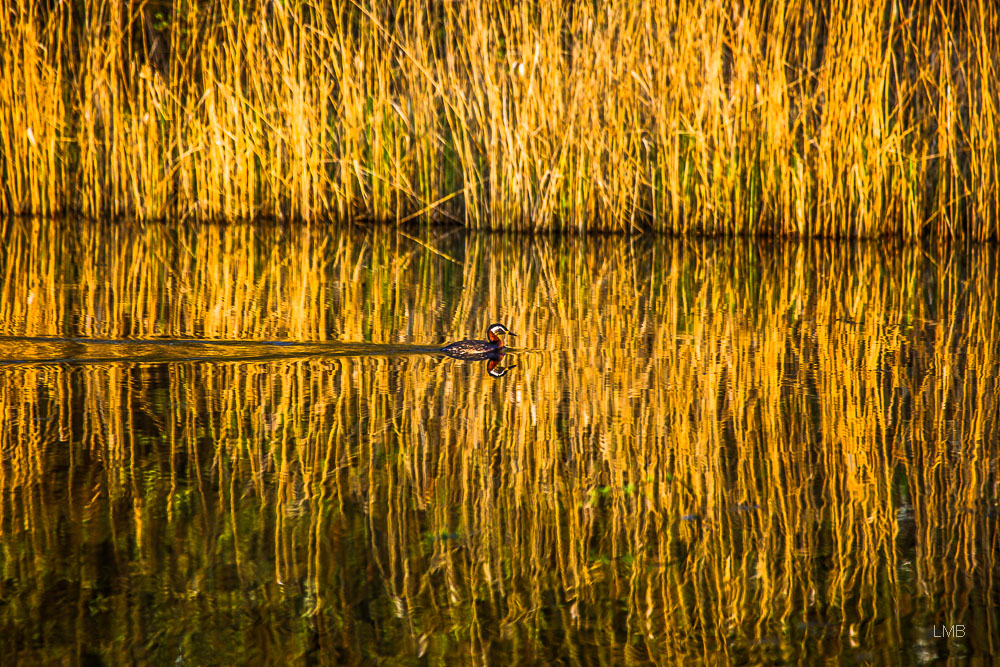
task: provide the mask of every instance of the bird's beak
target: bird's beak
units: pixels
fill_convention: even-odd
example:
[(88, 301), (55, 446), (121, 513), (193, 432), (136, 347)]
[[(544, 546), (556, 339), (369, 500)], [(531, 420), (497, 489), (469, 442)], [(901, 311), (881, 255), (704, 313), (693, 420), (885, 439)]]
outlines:
[(507, 334), (511, 336), (515, 336), (518, 335), (513, 332), (508, 330), (507, 333)]

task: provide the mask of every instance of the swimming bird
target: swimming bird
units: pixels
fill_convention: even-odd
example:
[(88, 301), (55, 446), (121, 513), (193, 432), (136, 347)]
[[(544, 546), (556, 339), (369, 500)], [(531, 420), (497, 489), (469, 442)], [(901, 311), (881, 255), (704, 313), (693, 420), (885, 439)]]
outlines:
[(443, 352), (449, 356), (460, 359), (484, 359), (497, 357), (502, 354), (504, 347), (503, 341), (500, 337), (501, 333), (511, 336), (517, 335), (501, 323), (494, 323), (487, 328), (487, 340), (465, 340), (452, 343), (442, 348)]

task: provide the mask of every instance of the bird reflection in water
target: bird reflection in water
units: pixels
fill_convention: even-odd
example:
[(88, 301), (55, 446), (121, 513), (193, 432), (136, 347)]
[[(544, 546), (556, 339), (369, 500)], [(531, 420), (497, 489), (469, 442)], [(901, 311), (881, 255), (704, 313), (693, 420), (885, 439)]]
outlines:
[(496, 378), (503, 377), (509, 371), (517, 366), (516, 364), (512, 364), (504, 366), (500, 366), (503, 355), (501, 353), (498, 357), (491, 359), (487, 362), (487, 373), (492, 377)]
[(450, 357), (464, 361), (477, 361), (486, 362), (486, 370), (489, 375), (494, 378), (500, 378), (507, 374), (511, 369), (515, 368), (518, 364), (504, 364), (503, 361), (505, 354), (498, 350), (493, 352), (476, 355), (454, 355), (448, 354)]

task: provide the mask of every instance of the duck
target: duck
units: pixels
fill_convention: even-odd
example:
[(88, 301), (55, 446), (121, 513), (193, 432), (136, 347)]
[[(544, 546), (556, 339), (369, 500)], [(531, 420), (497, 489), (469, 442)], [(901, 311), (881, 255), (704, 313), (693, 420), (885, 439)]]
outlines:
[(493, 323), (487, 329), (487, 340), (465, 340), (452, 343), (442, 348), (441, 351), (454, 358), (463, 359), (479, 359), (496, 358), (502, 355), (502, 351), (505, 346), (503, 340), (499, 337), (502, 335), (517, 336), (502, 323)]

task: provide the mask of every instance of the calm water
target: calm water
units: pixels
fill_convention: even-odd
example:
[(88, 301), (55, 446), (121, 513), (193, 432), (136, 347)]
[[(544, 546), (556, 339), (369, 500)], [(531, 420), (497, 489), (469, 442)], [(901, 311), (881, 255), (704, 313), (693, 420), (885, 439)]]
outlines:
[[(23, 220), (0, 222), (0, 656), (25, 663), (502, 663), (792, 662), (831, 659), (847, 664), (1000, 657), (1000, 432), (996, 395), (1000, 337), (995, 248), (933, 250), (881, 245), (473, 235), (454, 230), (326, 229), (321, 227), (108, 225)], [(520, 334), (494, 378), (483, 362), (458, 361), (432, 351), (448, 341), (482, 335), (494, 320)]]

